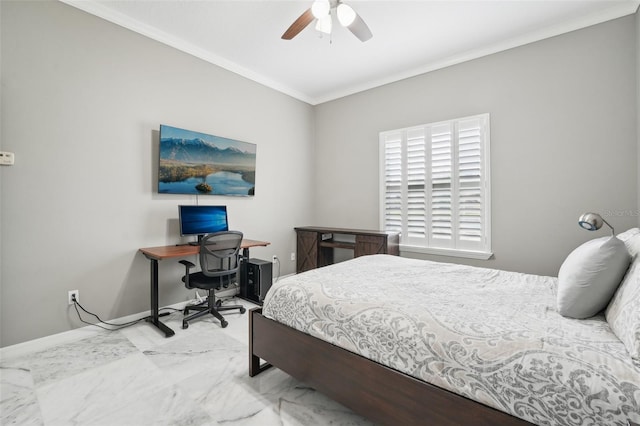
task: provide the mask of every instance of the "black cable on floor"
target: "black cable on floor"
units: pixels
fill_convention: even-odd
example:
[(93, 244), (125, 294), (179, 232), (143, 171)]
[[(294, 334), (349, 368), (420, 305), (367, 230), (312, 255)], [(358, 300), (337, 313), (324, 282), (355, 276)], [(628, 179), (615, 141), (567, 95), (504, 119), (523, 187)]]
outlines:
[[(98, 315), (88, 311), (74, 298), (73, 301), (74, 307), (77, 313), (79, 320), (83, 323), (101, 328), (108, 331), (114, 331), (134, 325), (142, 321), (147, 320), (151, 316), (146, 316), (142, 318), (124, 323), (120, 324), (114, 323), (110, 323), (101, 319)], [(108, 328), (101, 325), (89, 322), (83, 319), (78, 307), (83, 311), (88, 314), (93, 316), (97, 319), (102, 323), (117, 328)], [(176, 311), (181, 311), (181, 309), (170, 308), (168, 307), (160, 308), (160, 310), (166, 309)]]

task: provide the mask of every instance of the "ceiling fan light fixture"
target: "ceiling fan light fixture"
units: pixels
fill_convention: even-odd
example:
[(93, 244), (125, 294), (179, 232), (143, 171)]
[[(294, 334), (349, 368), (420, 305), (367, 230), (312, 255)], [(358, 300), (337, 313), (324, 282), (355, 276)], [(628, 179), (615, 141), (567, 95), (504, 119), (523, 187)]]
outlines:
[(329, 16), (330, 11), (331, 7), (329, 0), (315, 0), (311, 8), (312, 13), (315, 18), (319, 20)]
[(343, 3), (340, 3), (337, 7), (337, 12), (336, 10), (338, 20), (342, 26), (347, 27), (351, 25), (355, 21), (356, 17), (356, 12), (350, 6)]
[(331, 34), (332, 28), (332, 18), (330, 14), (327, 15), (317, 20), (315, 28), (316, 30), (326, 34)]
[(347, 29), (362, 42), (364, 42), (372, 38), (373, 34), (360, 15), (357, 14), (351, 6), (343, 4), (341, 0), (314, 0), (311, 6), (294, 21), (281, 37), (283, 40), (290, 40), (295, 37), (312, 22), (316, 19), (315, 29), (320, 32), (325, 33), (330, 35), (332, 31), (332, 21), (334, 14), (339, 23)]

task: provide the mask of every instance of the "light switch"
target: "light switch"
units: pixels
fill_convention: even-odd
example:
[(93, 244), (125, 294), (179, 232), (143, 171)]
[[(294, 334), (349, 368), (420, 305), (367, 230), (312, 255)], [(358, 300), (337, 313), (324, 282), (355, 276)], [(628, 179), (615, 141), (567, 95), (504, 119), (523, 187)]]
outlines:
[(0, 151), (0, 165), (14, 165), (15, 159), (14, 153), (10, 152), (6, 152)]

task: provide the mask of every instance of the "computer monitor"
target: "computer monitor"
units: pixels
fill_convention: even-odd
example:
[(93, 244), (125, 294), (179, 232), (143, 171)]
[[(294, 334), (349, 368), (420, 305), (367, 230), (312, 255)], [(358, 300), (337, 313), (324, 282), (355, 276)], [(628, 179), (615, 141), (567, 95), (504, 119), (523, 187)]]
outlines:
[(226, 206), (214, 205), (179, 205), (179, 214), (180, 232), (181, 236), (189, 236), (194, 235), (198, 236), (198, 242), (206, 234), (224, 231), (228, 231), (228, 222)]

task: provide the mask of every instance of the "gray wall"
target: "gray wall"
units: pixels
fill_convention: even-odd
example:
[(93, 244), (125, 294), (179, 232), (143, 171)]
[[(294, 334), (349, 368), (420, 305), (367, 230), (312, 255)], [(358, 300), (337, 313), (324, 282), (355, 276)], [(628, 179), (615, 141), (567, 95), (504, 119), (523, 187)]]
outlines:
[[(294, 224), (311, 223), (311, 189), (313, 107), (142, 36), (58, 2), (1, 2), (2, 65), (1, 148), (16, 153), (16, 165), (1, 168), (1, 346), (5, 346), (63, 331), (80, 326), (67, 303), (67, 290), (79, 289), (82, 303), (106, 320), (149, 310), (149, 263), (136, 249), (178, 242), (177, 205), (195, 203), (195, 196), (157, 195), (155, 185), (158, 132), (160, 123), (257, 143), (256, 195), (252, 198), (199, 197), (202, 204), (227, 203), (231, 227), (244, 231), (247, 237), (271, 241), (271, 247), (252, 249), (252, 256), (269, 260), (276, 253), (282, 260), (282, 274), (295, 271), (288, 254), (295, 249)], [(194, 297), (180, 283), (181, 270), (175, 261), (160, 262), (160, 305), (179, 302)]]
[(426, 74), (320, 105), (316, 109), (316, 207), (318, 225), (364, 228), (379, 227), (378, 186), (378, 135), (380, 131), (487, 112), (491, 114), (492, 232), (494, 258), (488, 261), (467, 261), (436, 256), (412, 256), (445, 261), (457, 261), (489, 267), (555, 276), (567, 253), (584, 241), (607, 232), (589, 233), (577, 227), (577, 217), (584, 211), (611, 212), (610, 221), (619, 232), (637, 224), (636, 212), (638, 195), (636, 122), (636, 78), (635, 16), (630, 16)]
[[(178, 241), (177, 203), (195, 203), (195, 197), (159, 195), (154, 192), (158, 125), (162, 123), (252, 142), (258, 144), (257, 192), (254, 198), (199, 197), (201, 203), (226, 203), (232, 226), (254, 238), (272, 241), (271, 247), (252, 250), (253, 256), (268, 259), (275, 253), (282, 259), (282, 274), (295, 270), (288, 254), (296, 248), (292, 226), (309, 224), (378, 228), (378, 131), (483, 112), (492, 113), (493, 235), (494, 260), (469, 263), (554, 276), (564, 256), (579, 243), (597, 235), (581, 231), (574, 222), (583, 210), (620, 212), (610, 219), (620, 231), (637, 223), (638, 178), (637, 94), (629, 88), (639, 83), (637, 29), (640, 18), (629, 17), (431, 73), (313, 107), (61, 3), (1, 1), (0, 6), (1, 30), (1, 149), (16, 152), (16, 166), (0, 168), (0, 346), (6, 346), (81, 326), (66, 304), (68, 290), (79, 289), (82, 302), (107, 320), (148, 310), (148, 262), (136, 251), (140, 247), (169, 244)], [(193, 297), (179, 284), (180, 270), (172, 260), (160, 264), (162, 306)], [(579, 185), (588, 180), (593, 190)]]

